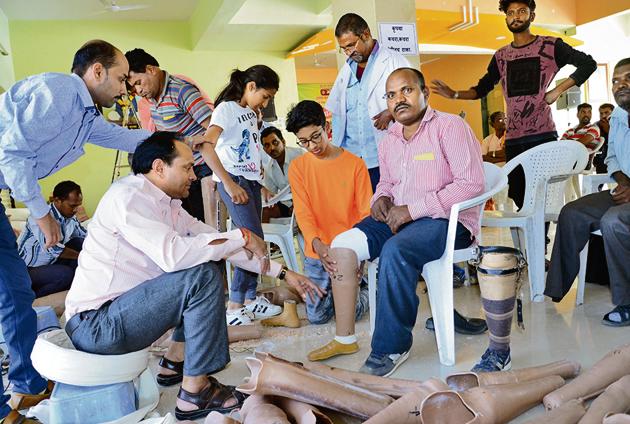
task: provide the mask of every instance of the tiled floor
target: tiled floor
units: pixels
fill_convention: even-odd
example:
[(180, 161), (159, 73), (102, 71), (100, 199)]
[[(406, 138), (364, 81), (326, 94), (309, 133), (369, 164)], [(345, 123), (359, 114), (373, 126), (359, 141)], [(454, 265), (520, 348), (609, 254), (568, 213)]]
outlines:
[[(514, 326), (512, 334), (512, 359), (514, 368), (537, 365), (565, 358), (576, 360), (588, 367), (613, 348), (630, 340), (630, 331), (626, 328), (617, 329), (603, 326), (600, 322), (603, 315), (612, 309), (608, 287), (590, 285), (586, 286), (585, 305), (575, 307), (575, 289), (561, 303), (555, 304), (548, 299), (541, 303), (524, 302), (525, 331), (521, 331)], [(487, 347), (487, 335), (475, 336), (456, 335), (457, 364), (453, 367), (446, 367), (439, 364), (434, 333), (424, 329), (424, 322), (431, 312), (426, 294), (420, 294), (421, 305), (414, 334), (414, 344), (409, 358), (396, 372), (393, 377), (422, 380), (435, 376), (444, 378), (451, 373), (470, 369)], [(310, 350), (327, 342), (334, 334), (334, 323), (319, 326), (309, 325), (303, 320), (303, 327), (298, 329), (266, 329), (264, 338), (255, 342), (243, 342), (231, 345), (232, 362), (226, 369), (215, 376), (224, 383), (238, 384), (249, 374), (244, 359), (258, 348), (292, 361), (306, 361), (306, 355)], [(330, 365), (357, 371), (370, 352), (369, 318), (365, 317), (357, 325), (357, 333), (361, 349), (357, 354), (334, 358), (326, 362)], [(481, 309), (478, 285), (455, 290), (455, 303), (459, 311), (468, 316), (481, 316)], [(508, 232), (504, 230), (484, 230), (484, 241), (488, 244), (498, 244), (511, 245)], [(162, 395), (158, 410), (162, 414), (173, 411), (177, 388), (162, 389)], [(513, 421), (518, 423), (543, 412), (543, 407), (539, 406)], [(156, 357), (151, 363), (155, 368), (158, 361)]]

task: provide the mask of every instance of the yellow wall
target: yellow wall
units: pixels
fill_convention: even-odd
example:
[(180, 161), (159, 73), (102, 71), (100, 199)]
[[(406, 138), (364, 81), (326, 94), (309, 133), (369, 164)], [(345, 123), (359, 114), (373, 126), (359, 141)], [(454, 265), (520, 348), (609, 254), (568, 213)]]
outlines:
[[(185, 22), (171, 22), (49, 21), (10, 21), (10, 29), (15, 75), (18, 80), (32, 74), (50, 71), (57, 72), (68, 72), (75, 52), (85, 41), (96, 38), (102, 38), (114, 44), (124, 52), (137, 47), (143, 48), (156, 57), (162, 68), (174, 73), (180, 73), (192, 77), (213, 98), (227, 82), (229, 73), (235, 67), (243, 68), (259, 63), (267, 64), (280, 75), (280, 88), (275, 100), (278, 116), (285, 116), (289, 106), (297, 101), (297, 87), (293, 59), (285, 59), (286, 53), (213, 51), (191, 51), (189, 30)], [(99, 200), (110, 184), (115, 152), (88, 144), (85, 157), (58, 173), (41, 181), (42, 190), (46, 199), (56, 183), (64, 179), (72, 179), (82, 186), (86, 210), (91, 216)]]
[(580, 25), (630, 9), (630, 0), (609, 0), (597, 2), (590, 0), (575, 0), (576, 6), (576, 25)]
[(334, 83), (337, 76), (338, 72), (337, 68), (309, 68), (297, 69), (296, 67), (296, 76), (298, 84), (315, 83)]
[[(464, 90), (474, 86), (485, 73), (491, 59), (491, 55), (444, 55), (439, 59), (421, 66), (426, 81), (429, 86), (432, 79), (441, 79), (454, 90)], [(429, 98), (429, 106), (441, 111), (458, 114), (462, 111), (466, 112), (466, 120), (472, 128), (479, 140), (483, 139), (481, 109), (480, 100), (451, 100), (432, 93)]]

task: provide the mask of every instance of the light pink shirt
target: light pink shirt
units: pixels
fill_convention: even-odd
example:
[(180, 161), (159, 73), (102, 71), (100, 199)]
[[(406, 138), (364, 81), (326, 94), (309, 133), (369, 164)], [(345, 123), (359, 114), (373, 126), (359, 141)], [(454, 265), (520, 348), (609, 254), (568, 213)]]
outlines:
[[(392, 125), (378, 147), (379, 156), (380, 180), (372, 200), (372, 204), (381, 196), (390, 197), (396, 206), (407, 205), (411, 216), (415, 220), (424, 217), (448, 219), (453, 204), (472, 198), (482, 193), (484, 189), (484, 177), (480, 144), (469, 126), (463, 119), (456, 115), (440, 112), (428, 107), (418, 129), (408, 142), (403, 137), (403, 127), (399, 122)], [(478, 235), (480, 207), (475, 207), (460, 213), (459, 220), (474, 236)]]
[[(240, 229), (222, 233), (190, 216), (181, 206), (181, 200), (172, 199), (142, 175), (132, 175), (116, 181), (103, 196), (89, 225), (89, 231), (78, 260), (79, 264), (70, 290), (66, 299), (66, 319), (80, 312), (99, 308), (102, 304), (117, 297), (142, 283), (165, 273), (187, 269), (206, 262), (226, 259), (235, 265), (254, 272), (260, 272), (260, 262), (255, 259), (248, 259), (243, 247), (245, 243)], [(268, 275), (277, 276), (281, 269), (281, 264), (272, 262)], [(209, 245), (212, 240), (227, 239), (223, 244)]]

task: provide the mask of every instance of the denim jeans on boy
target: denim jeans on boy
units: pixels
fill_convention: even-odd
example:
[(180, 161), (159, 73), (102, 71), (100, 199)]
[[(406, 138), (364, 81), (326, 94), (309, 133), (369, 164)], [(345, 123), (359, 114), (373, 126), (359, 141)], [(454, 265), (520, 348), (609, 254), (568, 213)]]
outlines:
[[(219, 193), (227, 209), (232, 222), (232, 229), (244, 227), (248, 229), (261, 238), (264, 238), (261, 221), (262, 210), (261, 195), (261, 186), (259, 182), (255, 181), (251, 181), (241, 176), (237, 176), (229, 175), (233, 180), (246, 191), (249, 199), (246, 204), (234, 204), (226, 191), (223, 183), (218, 184)], [(233, 302), (243, 304), (246, 299), (251, 300), (255, 299), (258, 279), (258, 274), (239, 268), (235, 268), (233, 277), (230, 289), (229, 300)]]
[[(325, 270), (320, 260), (312, 258), (306, 257), (304, 259), (304, 274), (319, 287), (326, 290), (326, 294), (321, 298), (317, 297), (313, 300), (307, 296), (305, 301), (307, 317), (310, 323), (315, 324), (323, 324), (328, 322), (335, 314), (332, 290), (329, 275)], [(361, 319), (369, 307), (367, 287), (362, 283), (357, 293), (357, 299), (355, 313), (355, 321)]]
[[(368, 241), (370, 260), (379, 257), (379, 266), (375, 331), (372, 337), (372, 352), (376, 354), (393, 354), (402, 353), (409, 350), (413, 343), (412, 331), (415, 324), (419, 305), (419, 299), (416, 293), (417, 285), (421, 272), (425, 264), (441, 257), (446, 243), (448, 220), (444, 219), (421, 218), (403, 225), (395, 235), (386, 224), (368, 217), (354, 226), (366, 234)], [(471, 234), (460, 222), (457, 228), (455, 249), (465, 248), (472, 243)]]
[[(46, 388), (47, 383), (37, 372), (32, 365), (30, 357), (36, 337), (37, 323), (37, 318), (32, 306), (35, 296), (31, 288), (31, 283), (25, 263), (20, 257), (17, 250), (16, 237), (6, 215), (4, 206), (0, 203), (0, 322), (11, 362), (8, 377), (14, 384), (13, 392), (32, 394), (38, 393)], [(6, 404), (10, 397), (0, 393), (0, 420), (10, 412), (10, 407)]]

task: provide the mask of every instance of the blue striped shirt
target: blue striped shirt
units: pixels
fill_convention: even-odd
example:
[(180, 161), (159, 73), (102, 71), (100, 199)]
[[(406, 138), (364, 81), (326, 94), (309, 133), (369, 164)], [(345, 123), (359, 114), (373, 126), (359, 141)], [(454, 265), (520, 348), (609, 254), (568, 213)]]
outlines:
[[(210, 118), (212, 111), (209, 104), (205, 100), (196, 86), (180, 78), (170, 75), (165, 70), (165, 86), (157, 101), (150, 99), (151, 107), (151, 116), (158, 130), (178, 132), (186, 136), (192, 136), (204, 133), (207, 129), (200, 124)], [(199, 151), (193, 152), (196, 166), (204, 162)]]
[[(45, 247), (45, 236), (33, 218), (30, 216), (23, 231), (18, 238), (18, 251), (20, 256), (24, 261), (28, 267), (35, 267), (52, 264), (56, 261), (63, 251), (63, 247), (56, 245), (47, 250)], [(86, 230), (82, 227), (76, 216), (69, 218), (64, 217), (57, 209), (54, 204), (50, 204), (50, 211), (53, 217), (60, 225), (61, 235), (60, 244), (64, 245), (74, 238), (85, 238), (87, 234)]]
[(45, 73), (28, 77), (14, 84), (7, 92), (0, 95), (0, 189), (10, 188), (15, 199), (26, 204), (32, 216), (37, 219), (49, 213), (49, 206), (42, 196), (38, 181), (56, 172), (75, 161), (84, 154), (84, 144), (88, 142), (105, 147), (133, 152), (138, 143), (152, 134), (145, 130), (129, 130), (105, 121), (98, 112), (83, 80), (75, 74)]

